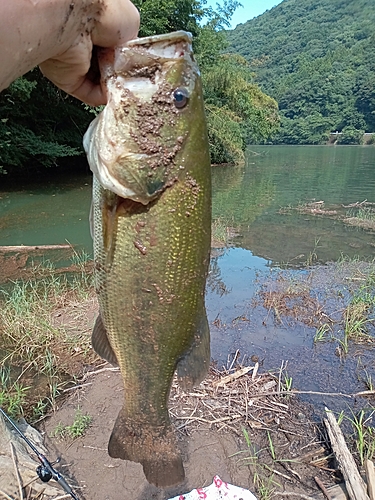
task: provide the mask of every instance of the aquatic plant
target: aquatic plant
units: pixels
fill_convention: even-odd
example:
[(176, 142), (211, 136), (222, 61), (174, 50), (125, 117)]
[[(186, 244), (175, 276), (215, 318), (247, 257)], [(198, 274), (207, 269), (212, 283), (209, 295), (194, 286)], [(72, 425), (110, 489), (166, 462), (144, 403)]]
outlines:
[(356, 415), (351, 409), (351, 417), (345, 415), (345, 419), (350, 422), (354, 431), (353, 439), (355, 442), (355, 446), (357, 450), (359, 460), (362, 466), (366, 459), (373, 459), (375, 452), (375, 427), (370, 424), (375, 414), (375, 407), (371, 407), (368, 409), (362, 409)]
[(322, 323), (316, 330), (316, 332), (314, 338), (314, 343), (322, 342), (327, 340), (327, 335), (330, 331), (332, 334), (332, 329), (330, 325), (326, 323)]

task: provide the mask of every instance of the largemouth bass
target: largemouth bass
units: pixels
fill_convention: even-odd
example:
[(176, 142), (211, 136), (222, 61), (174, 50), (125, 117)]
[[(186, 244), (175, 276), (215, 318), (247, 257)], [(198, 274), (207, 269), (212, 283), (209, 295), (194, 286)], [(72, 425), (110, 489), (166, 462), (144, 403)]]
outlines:
[(108, 92), (108, 104), (90, 126), (84, 138), (85, 148), (94, 177), (92, 219), (97, 290), (100, 312), (93, 331), (92, 344), (97, 353), (120, 368), (125, 390), (125, 403), (117, 418), (108, 446), (109, 456), (141, 463), (147, 480), (158, 486), (165, 487), (184, 481), (184, 469), (168, 413), (168, 398), (175, 370), (182, 385), (187, 388), (199, 383), (204, 377), (210, 362), (209, 331), (204, 302), (205, 284), (209, 261), (211, 217), (210, 159), (199, 72), (191, 50), (191, 36), (183, 31), (172, 34), (136, 39), (117, 49), (114, 54), (102, 54), (100, 62)]

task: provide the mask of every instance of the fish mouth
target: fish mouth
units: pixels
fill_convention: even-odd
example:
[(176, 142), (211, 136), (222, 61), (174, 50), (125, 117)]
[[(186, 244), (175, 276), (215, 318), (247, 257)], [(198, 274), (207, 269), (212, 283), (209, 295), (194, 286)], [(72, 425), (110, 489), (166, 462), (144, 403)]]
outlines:
[[(172, 33), (135, 39), (112, 51), (104, 50), (98, 59), (104, 85), (108, 91), (108, 102), (106, 107), (90, 126), (84, 137), (84, 145), (91, 169), (102, 186), (120, 196), (146, 205), (158, 198), (165, 189), (173, 184), (183, 173), (184, 168), (180, 153), (189, 134), (187, 121), (190, 106), (180, 105), (178, 98), (187, 104), (195, 89), (196, 79), (199, 73), (192, 52), (192, 35), (184, 30)], [(180, 92), (176, 99), (176, 91)]]
[[(192, 58), (192, 34), (185, 31), (177, 31), (171, 33), (159, 35), (154, 35), (147, 37), (133, 39), (118, 49), (120, 52), (135, 48), (146, 49), (148, 55), (159, 58), (172, 59), (178, 59), (187, 55)], [(126, 71), (129, 67), (132, 71), (134, 68), (131, 61), (128, 61), (124, 58), (117, 58), (118, 61), (122, 60), (118, 65), (114, 64), (114, 71)]]

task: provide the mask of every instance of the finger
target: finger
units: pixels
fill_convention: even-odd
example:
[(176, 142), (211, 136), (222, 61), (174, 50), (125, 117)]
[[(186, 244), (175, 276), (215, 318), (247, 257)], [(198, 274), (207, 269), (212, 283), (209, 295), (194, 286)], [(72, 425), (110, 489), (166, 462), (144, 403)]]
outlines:
[(89, 70), (91, 62), (92, 44), (90, 37), (86, 36), (87, 37), (80, 37), (79, 41), (73, 45), (63, 53), (40, 64), (40, 68), (45, 76), (58, 86), (62, 88), (71, 85), (74, 90), (74, 87), (80, 79), (84, 78)]
[(73, 96), (91, 106), (96, 106), (103, 105), (107, 103), (107, 96), (105, 91), (100, 84), (96, 84), (86, 78), (82, 82), (73, 92), (70, 92)]
[(139, 12), (130, 0), (115, 0), (107, 3), (103, 8), (100, 18), (97, 22), (91, 34), (93, 44), (102, 47), (113, 47), (124, 44), (127, 41), (136, 37), (138, 32), (140, 20)]

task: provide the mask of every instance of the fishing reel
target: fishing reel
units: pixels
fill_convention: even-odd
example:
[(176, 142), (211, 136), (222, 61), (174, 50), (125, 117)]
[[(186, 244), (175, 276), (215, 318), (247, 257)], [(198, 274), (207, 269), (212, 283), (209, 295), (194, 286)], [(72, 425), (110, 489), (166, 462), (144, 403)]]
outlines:
[(39, 465), (36, 470), (36, 472), (39, 478), (42, 482), (49, 482), (52, 478), (52, 474), (49, 469), (44, 466), (40, 465)]
[(48, 466), (43, 464), (44, 465), (39, 465), (36, 470), (36, 472), (39, 478), (42, 482), (48, 482), (53, 478), (52, 467), (53, 466), (61, 461), (61, 457), (58, 457), (55, 461), (51, 463), (49, 462)]

